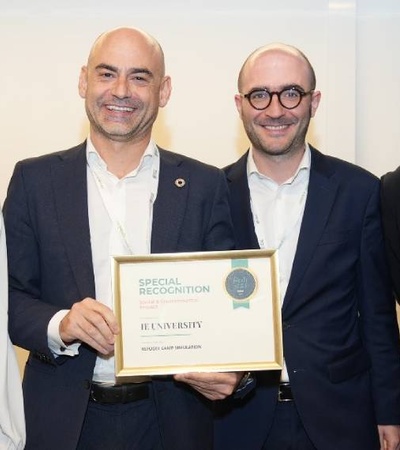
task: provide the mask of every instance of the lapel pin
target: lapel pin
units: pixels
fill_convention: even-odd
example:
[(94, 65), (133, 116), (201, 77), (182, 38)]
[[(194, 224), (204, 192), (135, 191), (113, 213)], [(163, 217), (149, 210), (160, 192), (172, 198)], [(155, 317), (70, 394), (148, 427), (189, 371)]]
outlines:
[(179, 188), (181, 188), (185, 186), (186, 182), (183, 178), (177, 178), (175, 181), (175, 186)]

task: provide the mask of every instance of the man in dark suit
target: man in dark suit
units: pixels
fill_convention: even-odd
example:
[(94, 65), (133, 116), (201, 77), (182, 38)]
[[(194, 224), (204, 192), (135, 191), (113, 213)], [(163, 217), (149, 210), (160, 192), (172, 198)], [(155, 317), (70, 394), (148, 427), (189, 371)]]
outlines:
[(225, 169), (231, 193), (231, 208), (238, 248), (278, 248), (283, 329), (284, 366), (282, 371), (254, 373), (257, 384), (251, 395), (239, 400), (232, 398), (220, 402), (216, 424), (216, 450), (287, 450), (353, 450), (398, 449), (400, 444), (400, 371), (399, 342), (394, 300), (391, 295), (385, 261), (379, 211), (379, 180), (367, 171), (344, 161), (324, 155), (306, 143), (306, 135), (310, 120), (317, 111), (321, 94), (316, 90), (314, 70), (305, 55), (295, 48), (284, 44), (272, 44), (254, 51), (245, 62), (240, 72), (238, 83), (239, 93), (234, 99), (251, 144), (250, 150), (235, 163)]
[(158, 148), (151, 139), (151, 131), (159, 109), (167, 104), (171, 89), (170, 79), (165, 73), (163, 52), (158, 42), (146, 33), (133, 28), (120, 28), (103, 34), (95, 42), (79, 79), (79, 93), (84, 100), (90, 124), (90, 135), (87, 142), (68, 150), (17, 163), (10, 185), (4, 210), (9, 250), (10, 301), (9, 330), (14, 343), (30, 351), (23, 380), (27, 428), (27, 449), (38, 450), (117, 450), (122, 449), (157, 450), (204, 450), (212, 448), (212, 415), (209, 401), (231, 394), (242, 374), (194, 374), (180, 381), (171, 377), (147, 378), (131, 384), (115, 385), (113, 348), (119, 328), (111, 307), (111, 255), (220, 250), (232, 249), (233, 235), (228, 203), (228, 191), (222, 171), (189, 158)]
[(385, 241), (389, 266), (391, 275), (393, 288), (397, 301), (400, 302), (400, 167), (382, 176), (381, 183), (382, 217)]

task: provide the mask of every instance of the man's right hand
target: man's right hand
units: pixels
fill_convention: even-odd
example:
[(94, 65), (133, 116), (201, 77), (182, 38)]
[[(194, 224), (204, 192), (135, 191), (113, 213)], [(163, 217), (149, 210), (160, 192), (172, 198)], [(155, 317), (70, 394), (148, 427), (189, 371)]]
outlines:
[(64, 343), (69, 344), (78, 341), (86, 343), (95, 349), (100, 353), (107, 356), (113, 353), (114, 349), (115, 335), (119, 334), (120, 330), (113, 312), (109, 307), (91, 298), (87, 298), (74, 304), (70, 310), (60, 323), (60, 336)]

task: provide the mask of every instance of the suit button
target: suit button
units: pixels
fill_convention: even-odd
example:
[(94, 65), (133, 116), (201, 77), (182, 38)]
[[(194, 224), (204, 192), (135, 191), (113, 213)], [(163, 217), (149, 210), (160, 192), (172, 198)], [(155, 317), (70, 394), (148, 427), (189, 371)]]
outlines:
[(289, 329), (291, 326), (292, 325), (287, 322), (283, 322), (282, 326), (283, 328), (283, 330)]
[(90, 389), (91, 385), (91, 382), (88, 380), (84, 380), (83, 383), (83, 388), (86, 389)]

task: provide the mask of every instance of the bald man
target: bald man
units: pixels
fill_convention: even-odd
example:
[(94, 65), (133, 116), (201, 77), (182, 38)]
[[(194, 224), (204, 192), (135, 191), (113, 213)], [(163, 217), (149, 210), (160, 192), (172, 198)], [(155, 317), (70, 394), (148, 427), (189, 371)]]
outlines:
[(305, 141), (310, 121), (318, 109), (321, 93), (317, 90), (314, 70), (305, 55), (294, 47), (282, 44), (272, 44), (258, 49), (247, 58), (239, 74), (236, 106), (251, 144), (249, 151), (236, 162), (225, 169), (231, 194), (232, 215), (238, 248), (273, 248), (278, 249), (283, 329), (284, 366), (282, 371), (254, 373), (257, 384), (253, 395), (240, 400), (233, 398), (220, 402), (216, 429), (216, 450), (359, 450), (398, 449), (400, 441), (400, 367), (399, 340), (394, 301), (391, 293), (384, 253), (379, 210), (379, 179), (357, 166), (320, 153)]
[(227, 198), (228, 192), (224, 174), (218, 169), (159, 148), (150, 137), (159, 109), (167, 104), (171, 91), (171, 78), (165, 75), (164, 56), (159, 43), (145, 32), (132, 28), (119, 28), (102, 34), (95, 42), (80, 76), (79, 93), (84, 100), (91, 130), (87, 141), (71, 149), (20, 162), (16, 166), (9, 188), (4, 210), (9, 251), (10, 295), (10, 334), (14, 343), (30, 351), (23, 382), (27, 430), (27, 450), (130, 450), (206, 450), (212, 448), (212, 425), (211, 400), (233, 393), (243, 374), (210, 374), (141, 379), (134, 383), (116, 385), (114, 371), (114, 342), (120, 330), (112, 309), (110, 255), (219, 250), (233, 248), (233, 234)]

